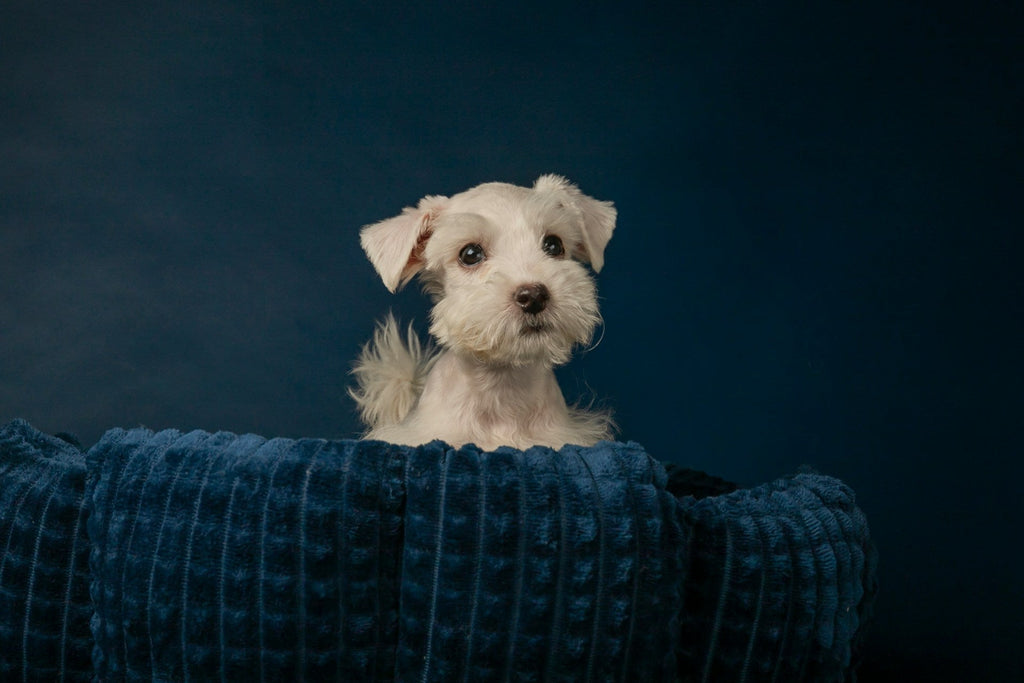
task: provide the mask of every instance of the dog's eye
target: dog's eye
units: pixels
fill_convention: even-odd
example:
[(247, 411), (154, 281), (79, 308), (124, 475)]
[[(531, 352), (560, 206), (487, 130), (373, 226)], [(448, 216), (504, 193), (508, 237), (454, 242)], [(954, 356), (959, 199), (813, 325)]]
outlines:
[(484, 260), (485, 254), (483, 247), (480, 244), (473, 243), (463, 246), (459, 253), (459, 259), (460, 263), (466, 266), (475, 266)]
[(554, 257), (561, 257), (565, 252), (562, 240), (557, 235), (550, 234), (545, 236), (542, 245), (542, 250), (548, 255)]

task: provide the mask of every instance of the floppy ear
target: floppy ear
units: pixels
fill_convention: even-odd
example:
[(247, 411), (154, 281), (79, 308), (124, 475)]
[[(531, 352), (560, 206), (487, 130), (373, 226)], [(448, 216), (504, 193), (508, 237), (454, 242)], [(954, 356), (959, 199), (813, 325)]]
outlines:
[(424, 244), (431, 234), (434, 221), (447, 204), (447, 196), (428, 196), (421, 199), (416, 208), (408, 207), (398, 216), (364, 227), (360, 234), (361, 245), (389, 291), (393, 293), (400, 289), (423, 268), (422, 253)]
[(613, 203), (597, 200), (582, 193), (577, 187), (562, 176), (550, 174), (541, 176), (535, 183), (534, 189), (543, 192), (551, 192), (563, 195), (562, 201), (566, 206), (574, 211), (579, 217), (582, 234), (582, 243), (574, 255), (582, 260), (590, 263), (595, 272), (599, 272), (603, 265), (603, 252), (615, 228), (617, 213)]

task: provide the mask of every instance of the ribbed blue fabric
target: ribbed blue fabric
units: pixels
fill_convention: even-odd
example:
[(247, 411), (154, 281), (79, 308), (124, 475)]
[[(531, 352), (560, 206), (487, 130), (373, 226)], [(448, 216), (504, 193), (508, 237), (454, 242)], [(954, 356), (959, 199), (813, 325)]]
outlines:
[(20, 419), (0, 427), (0, 615), (0, 681), (88, 681), (92, 676), (88, 560), (89, 545), (84, 526), (85, 456), (76, 446), (39, 432)]
[(561, 681), (663, 681), (675, 678), (674, 656), (686, 544), (672, 497), (664, 491), (665, 471), (636, 444), (602, 443), (592, 448), (565, 447), (560, 453), (543, 448), (482, 453), (471, 447), (453, 451), (437, 443), (413, 453), (409, 463), (398, 678), (404, 681), (484, 681), (488, 680)]
[(85, 456), (74, 446), (16, 421), (0, 429), (0, 655), (0, 680), (101, 680), (532, 681), (840, 681), (849, 677), (876, 591), (876, 560), (866, 521), (849, 488), (830, 477), (805, 474), (740, 491), (716, 478), (661, 466), (636, 444), (603, 443), (591, 448), (480, 451), (435, 443), (413, 449), (376, 442), (270, 439), (250, 435), (112, 430)]
[(853, 663), (853, 648), (871, 608), (877, 588), (877, 558), (864, 515), (856, 505), (853, 490), (834, 478), (804, 474), (749, 489), (701, 499), (683, 498), (681, 502), (690, 532), (690, 565), (683, 602), (680, 672), (686, 680), (715, 681), (846, 681)]
[(391, 680), (396, 640), (404, 458), (388, 456), (387, 449), (357, 441), (285, 440), (219, 433), (163, 431), (157, 432), (112, 430), (88, 453), (94, 481), (88, 527), (91, 539), (96, 674), (103, 680), (206, 679), (266, 681)]

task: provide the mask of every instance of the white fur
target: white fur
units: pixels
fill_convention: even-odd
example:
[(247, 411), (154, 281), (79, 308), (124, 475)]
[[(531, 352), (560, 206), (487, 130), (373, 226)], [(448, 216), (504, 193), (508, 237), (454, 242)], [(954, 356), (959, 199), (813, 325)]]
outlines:
[[(363, 228), (360, 243), (389, 291), (396, 291), (418, 274), (434, 303), (429, 331), (442, 349), (425, 353), (411, 328), (405, 341), (391, 315), (383, 321), (353, 368), (358, 387), (350, 391), (369, 430), (363, 437), (416, 446), (438, 438), (457, 447), (471, 442), (488, 451), (505, 444), (520, 449), (538, 444), (558, 448), (566, 444), (591, 445), (612, 435), (609, 414), (567, 407), (551, 368), (568, 361), (574, 346), (588, 344), (600, 319), (594, 282), (581, 262), (589, 262), (596, 273), (603, 265), (603, 252), (614, 230), (616, 214), (613, 204), (589, 198), (561, 176), (545, 175), (530, 189), (502, 183), (487, 183), (450, 197), (428, 196), (396, 217)], [(514, 300), (521, 287), (543, 285), (550, 294), (544, 309), (531, 313)], [(475, 266), (460, 264), (459, 253), (466, 244), (480, 244), (487, 256)], [(541, 245), (548, 234), (561, 238), (565, 255), (556, 258), (544, 252)]]

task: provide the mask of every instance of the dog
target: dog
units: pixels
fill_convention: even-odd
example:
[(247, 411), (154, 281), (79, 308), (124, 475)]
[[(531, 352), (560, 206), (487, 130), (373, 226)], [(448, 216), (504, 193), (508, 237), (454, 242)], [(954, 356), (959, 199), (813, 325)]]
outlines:
[(449, 197), (429, 195), (397, 216), (362, 228), (361, 245), (388, 290), (395, 293), (417, 275), (433, 301), (429, 332), (437, 344), (423, 347), (410, 324), (405, 338), (390, 313), (381, 322), (352, 369), (357, 386), (349, 390), (368, 429), (362, 438), (415, 446), (438, 439), (457, 447), (471, 443), (487, 452), (503, 445), (521, 449), (536, 445), (558, 449), (567, 444), (590, 445), (612, 437), (614, 427), (609, 412), (567, 406), (552, 369), (568, 361), (575, 346), (588, 346), (600, 318), (595, 284), (584, 263), (598, 273), (603, 266), (605, 248), (615, 228), (617, 213), (613, 204), (586, 196), (573, 184), (559, 175), (542, 175), (531, 188), (504, 183), (486, 183)]

